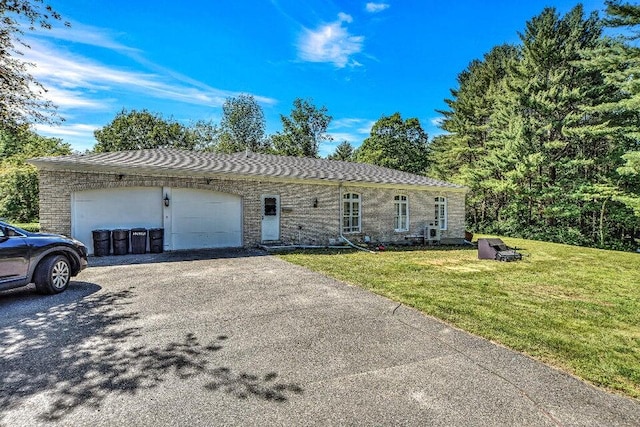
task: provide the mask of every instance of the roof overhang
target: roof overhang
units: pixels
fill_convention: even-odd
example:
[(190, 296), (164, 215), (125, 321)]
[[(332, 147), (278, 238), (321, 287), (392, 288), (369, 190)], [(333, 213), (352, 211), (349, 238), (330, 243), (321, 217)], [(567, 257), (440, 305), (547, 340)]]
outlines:
[(431, 185), (391, 183), (335, 179), (303, 178), (295, 178), (283, 176), (278, 177), (256, 174), (243, 174), (224, 172), (216, 172), (175, 168), (167, 166), (158, 167), (150, 166), (104, 165), (75, 162), (60, 162), (42, 161), (36, 158), (26, 161), (41, 170), (78, 173), (99, 173), (119, 175), (190, 178), (229, 180), (306, 184), (337, 186), (344, 185), (361, 187), (432, 191), (443, 193), (468, 193), (469, 189), (465, 187), (447, 187)]

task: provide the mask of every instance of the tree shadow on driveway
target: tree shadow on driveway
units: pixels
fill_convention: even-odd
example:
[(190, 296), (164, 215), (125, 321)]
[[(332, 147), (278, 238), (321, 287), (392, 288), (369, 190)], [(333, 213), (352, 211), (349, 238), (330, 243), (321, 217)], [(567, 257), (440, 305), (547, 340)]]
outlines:
[(44, 393), (49, 403), (41, 412), (33, 415), (44, 421), (60, 420), (80, 407), (99, 408), (104, 400), (111, 395), (135, 395), (138, 391), (152, 389), (170, 379), (188, 381), (197, 377), (204, 380), (203, 390), (226, 393), (240, 399), (254, 398), (274, 402), (285, 402), (289, 395), (303, 393), (302, 388), (295, 384), (281, 382), (275, 372), (256, 374), (235, 371), (231, 367), (215, 365), (215, 354), (223, 350), (227, 337), (222, 335), (214, 336), (204, 345), (193, 333), (186, 333), (182, 341), (155, 345), (135, 345), (135, 340), (146, 332), (135, 324), (141, 316), (130, 308), (137, 295), (134, 288), (111, 292), (98, 292), (100, 287), (92, 283), (74, 282), (67, 292), (51, 297), (40, 297), (28, 292), (0, 295), (0, 364), (0, 424), (8, 411), (19, 409), (31, 398)]

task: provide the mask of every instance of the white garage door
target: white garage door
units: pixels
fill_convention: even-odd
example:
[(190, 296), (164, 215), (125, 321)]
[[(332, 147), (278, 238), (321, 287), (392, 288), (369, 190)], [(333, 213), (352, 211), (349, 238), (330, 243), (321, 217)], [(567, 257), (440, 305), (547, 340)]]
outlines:
[(72, 236), (86, 244), (90, 253), (93, 253), (93, 247), (92, 230), (101, 229), (107, 229), (156, 228), (163, 226), (162, 197), (162, 187), (135, 187), (131, 188), (92, 190), (82, 191), (74, 193), (72, 197), (72, 211), (71, 232)]
[(238, 196), (204, 190), (173, 188), (171, 192), (170, 214), (171, 220), (170, 234), (172, 250), (199, 248), (242, 247), (242, 217), (241, 198)]
[[(165, 250), (232, 247), (242, 247), (242, 206), (240, 197), (232, 195), (204, 190), (152, 187), (134, 187), (130, 188), (91, 190), (75, 192), (72, 197), (72, 236), (87, 244), (89, 253), (93, 253), (92, 230), (100, 229), (165, 228)], [(170, 200), (169, 207), (165, 207), (163, 200), (166, 194)]]

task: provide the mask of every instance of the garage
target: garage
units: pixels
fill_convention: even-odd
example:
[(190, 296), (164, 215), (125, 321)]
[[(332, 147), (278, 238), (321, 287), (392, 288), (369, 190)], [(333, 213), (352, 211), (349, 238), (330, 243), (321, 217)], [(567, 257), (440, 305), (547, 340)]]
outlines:
[(242, 247), (242, 204), (239, 196), (204, 190), (161, 187), (129, 187), (106, 189), (77, 191), (72, 194), (71, 225), (71, 235), (87, 244), (89, 253), (93, 253), (92, 230), (98, 229), (165, 228), (164, 250), (175, 250), (207, 248)]
[(177, 250), (203, 248), (242, 247), (242, 217), (241, 200), (239, 196), (204, 190), (175, 188), (166, 190), (165, 194), (170, 200), (170, 206), (165, 209), (165, 236), (171, 244), (171, 250)]

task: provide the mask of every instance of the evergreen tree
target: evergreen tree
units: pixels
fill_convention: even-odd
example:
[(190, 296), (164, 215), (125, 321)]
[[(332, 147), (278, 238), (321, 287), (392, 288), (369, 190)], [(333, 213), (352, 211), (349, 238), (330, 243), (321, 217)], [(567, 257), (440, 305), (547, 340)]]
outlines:
[(343, 141), (337, 146), (335, 151), (326, 158), (332, 160), (353, 161), (354, 157), (354, 149), (352, 145), (347, 141)]
[(471, 190), (467, 197), (469, 221), (478, 229), (478, 224), (485, 224), (493, 222), (500, 217), (501, 205), (505, 203), (505, 190), (504, 179), (505, 165), (500, 162), (495, 150), (502, 150), (510, 145), (490, 138), (495, 130), (492, 120), (496, 114), (496, 107), (505, 94), (504, 80), (520, 55), (518, 47), (502, 45), (492, 49), (482, 60), (474, 60), (458, 77), (459, 88), (451, 91), (453, 98), (445, 100), (451, 110), (439, 112), (444, 116), (441, 126), (448, 133), (437, 137), (430, 143), (430, 175), (439, 178), (467, 185)]
[[(618, 102), (625, 91), (604, 71), (625, 69), (628, 65), (610, 64), (611, 55), (602, 55), (603, 45), (614, 46), (613, 42), (602, 37), (602, 22), (594, 13), (586, 18), (580, 5), (561, 17), (551, 7), (527, 22), (518, 47), (502, 46), (495, 48), (480, 61), (474, 61), (458, 77), (459, 87), (452, 93), (442, 126), (448, 133), (435, 139), (430, 148), (433, 175), (467, 185), (470, 189), (467, 219), (473, 229), (570, 243), (609, 246), (619, 245), (622, 236), (631, 232), (638, 225), (630, 210), (620, 203), (629, 194), (621, 190), (622, 183), (637, 187), (638, 175), (620, 175), (634, 170), (623, 166), (624, 161), (633, 161), (633, 154), (625, 155), (633, 145), (633, 132), (638, 132), (638, 120), (630, 120), (630, 110), (621, 109)], [(603, 63), (596, 64), (596, 57), (605, 58)], [(617, 108), (607, 108), (613, 102)]]
[(599, 125), (591, 131), (599, 134), (616, 144), (620, 161), (619, 166), (616, 170), (618, 176), (613, 178), (610, 187), (609, 199), (623, 203), (634, 211), (640, 218), (640, 81), (638, 77), (640, 71), (640, 49), (635, 42), (640, 38), (640, 6), (618, 1), (607, 1), (607, 14), (606, 25), (615, 28), (622, 28), (625, 32), (616, 38), (606, 38), (598, 49), (584, 53), (583, 66), (601, 71), (604, 76), (605, 81), (618, 89), (616, 96), (610, 97), (607, 101), (586, 110), (588, 114), (596, 114), (601, 119)]

